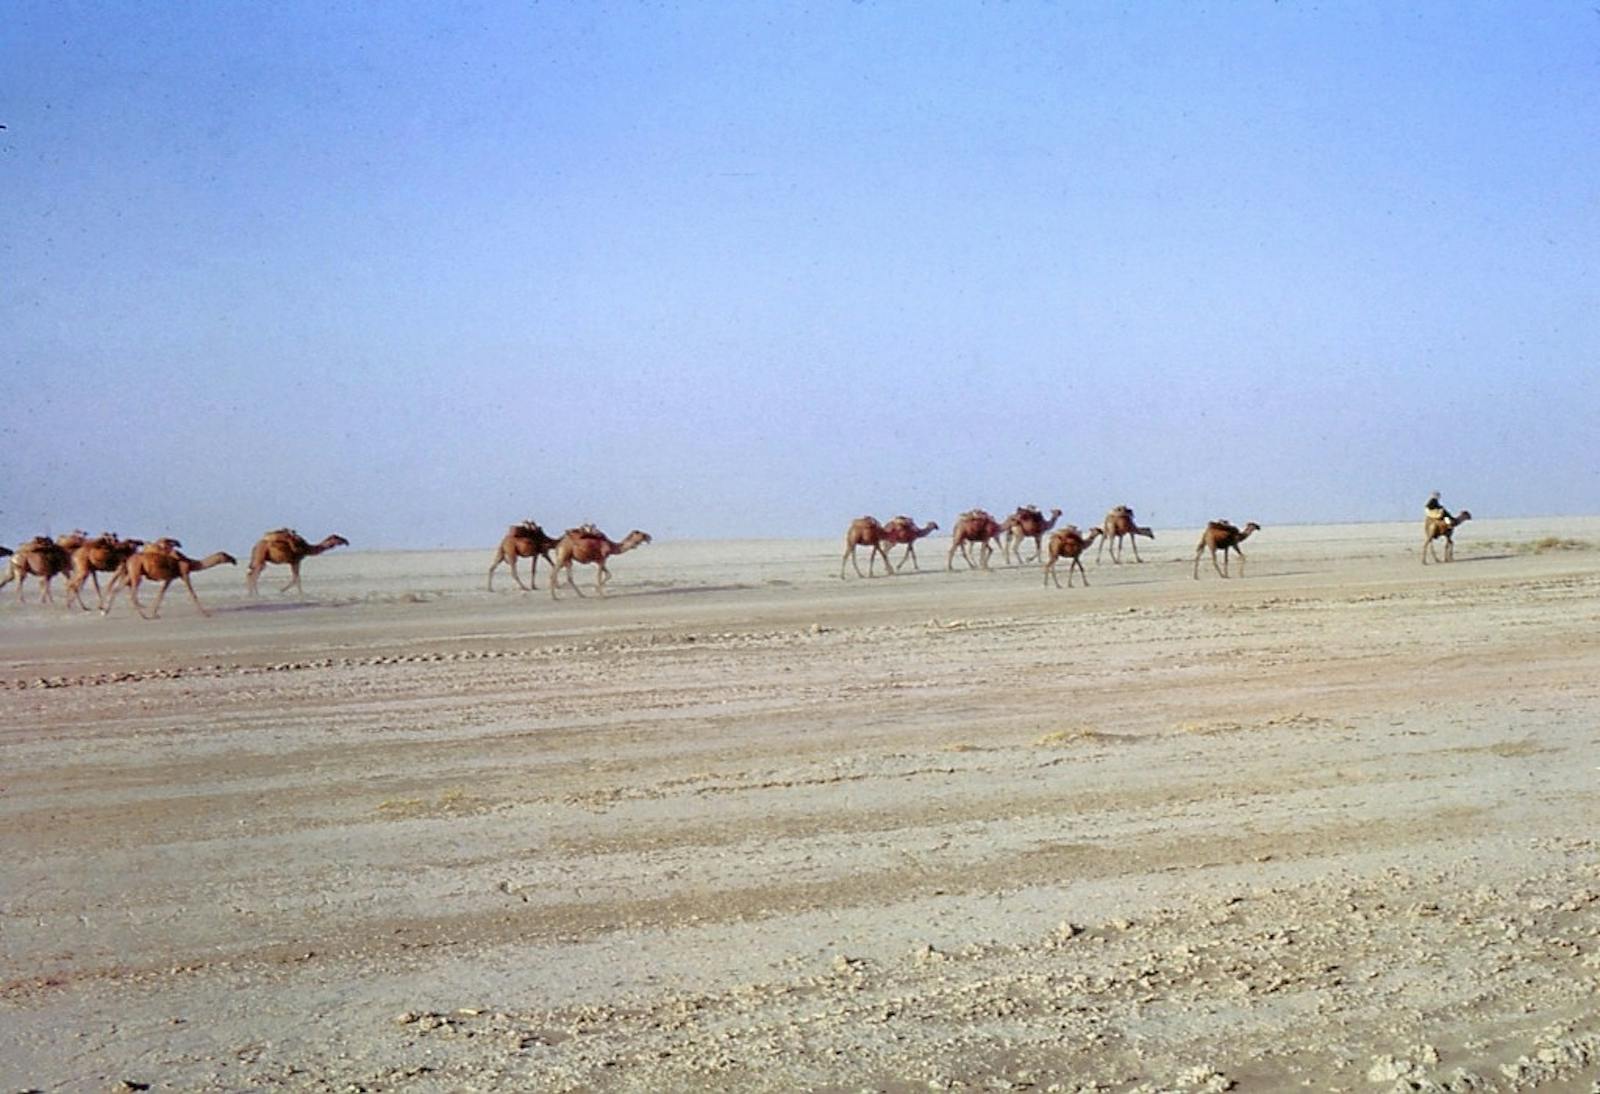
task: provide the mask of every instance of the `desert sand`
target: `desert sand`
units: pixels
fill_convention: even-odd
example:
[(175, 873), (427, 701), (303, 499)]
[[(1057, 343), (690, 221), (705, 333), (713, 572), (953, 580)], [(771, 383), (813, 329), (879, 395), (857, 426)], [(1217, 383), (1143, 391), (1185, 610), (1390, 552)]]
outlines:
[(1600, 518), (1468, 523), (1451, 566), (1419, 565), (1420, 523), (1267, 528), (1246, 543), (1246, 578), (1190, 577), (1197, 529), (1158, 529), (1141, 565), (1087, 562), (1090, 588), (1045, 589), (1039, 567), (944, 573), (944, 535), (922, 541), (922, 574), (839, 580), (839, 541), (652, 544), (614, 560), (609, 598), (561, 599), (484, 583), (498, 528), (477, 551), (327, 554), (304, 566), (305, 601), (276, 595), (288, 571), (268, 569), (259, 603), (245, 598), (242, 567), (196, 575), (208, 619), (176, 587), (150, 623), (121, 603), (110, 618), (0, 600), (0, 1087), (51, 1090), (1106, 1090), (1594, 1090), (1600, 1067)]

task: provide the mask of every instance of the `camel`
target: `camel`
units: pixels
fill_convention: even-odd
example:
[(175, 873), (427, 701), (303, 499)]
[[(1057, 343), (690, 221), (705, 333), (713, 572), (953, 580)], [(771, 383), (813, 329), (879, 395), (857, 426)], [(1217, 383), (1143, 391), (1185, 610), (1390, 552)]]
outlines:
[(1438, 538), (1443, 538), (1446, 544), (1443, 562), (1453, 561), (1453, 532), (1458, 525), (1472, 519), (1470, 511), (1462, 510), (1452, 516), (1447, 513), (1442, 516), (1426, 516), (1424, 524), (1424, 542), (1422, 561), (1425, 566), (1431, 552), (1435, 562), (1441, 562), (1433, 541)]
[[(1202, 553), (1209, 549), (1213, 566), (1221, 577), (1228, 578), (1228, 553), (1231, 549), (1239, 558), (1240, 577), (1244, 577), (1245, 557), (1238, 544), (1261, 528), (1256, 522), (1249, 522), (1242, 529), (1225, 520), (1211, 520), (1200, 537), (1194, 556), (1194, 578), (1199, 579), (1199, 563)], [(1222, 555), (1222, 561), (1219, 567), (1216, 554), (1220, 548)]]
[(1033, 561), (1040, 561), (1042, 557), (1042, 536), (1053, 529), (1062, 512), (1059, 508), (1053, 509), (1050, 517), (1047, 521), (1040, 510), (1033, 506), (1024, 506), (1017, 509), (1002, 525), (1007, 534), (1003, 550), (1006, 560), (1010, 562), (1014, 551), (1016, 565), (1022, 565), (1021, 544), (1024, 539), (1032, 538), (1035, 544), (1035, 555)]
[(142, 540), (120, 538), (113, 533), (103, 532), (101, 536), (88, 540), (72, 553), (72, 569), (67, 588), (69, 606), (74, 602), (85, 611), (89, 610), (81, 595), (81, 589), (86, 580), (93, 580), (99, 604), (103, 604), (105, 595), (100, 586), (97, 573), (104, 572), (115, 575), (127, 559), (144, 545)]
[(1137, 526), (1133, 510), (1125, 505), (1118, 505), (1108, 512), (1103, 524), (1104, 537), (1097, 549), (1097, 565), (1108, 541), (1112, 544), (1111, 558), (1114, 564), (1121, 564), (1122, 542), (1124, 535), (1132, 546), (1136, 562), (1142, 562), (1137, 550), (1135, 536), (1155, 539), (1150, 527)]
[(921, 528), (917, 527), (915, 521), (908, 516), (898, 515), (882, 527), (885, 541), (891, 546), (904, 544), (906, 551), (895, 568), (896, 573), (902, 568), (908, 559), (912, 562), (916, 571), (920, 572), (920, 564), (916, 561), (915, 550), (916, 541), (939, 529), (937, 522), (930, 522)]
[(24, 589), (27, 578), (33, 576), (39, 577), (44, 588), (40, 603), (53, 603), (51, 583), (55, 576), (71, 571), (71, 548), (63, 546), (63, 542), (70, 542), (84, 534), (76, 532), (57, 541), (45, 536), (37, 536), (18, 547), (11, 555), (5, 578), (0, 580), (0, 588), (14, 580), (18, 583), (18, 603), (24, 602)]
[[(108, 615), (121, 588), (127, 586), (133, 605), (143, 619), (157, 618), (165, 594), (174, 580), (182, 580), (196, 607), (204, 617), (210, 615), (199, 600), (190, 580), (191, 573), (223, 564), (235, 565), (237, 560), (227, 552), (216, 552), (201, 560), (190, 559), (179, 551), (175, 540), (163, 539), (150, 544), (127, 558), (112, 580), (104, 603), (100, 609), (102, 615)], [(163, 582), (148, 616), (137, 598), (138, 587), (143, 579)]]
[(1051, 535), (1048, 546), (1048, 557), (1044, 567), (1046, 585), (1053, 579), (1058, 589), (1062, 587), (1055, 567), (1061, 557), (1070, 559), (1068, 588), (1072, 588), (1074, 572), (1082, 574), (1085, 586), (1089, 584), (1080, 557), (1086, 547), (1104, 534), (1103, 528), (1093, 527), (1087, 536), (1082, 535), (1076, 525), (1069, 525)]
[(605, 585), (610, 578), (607, 562), (609, 558), (651, 541), (651, 535), (637, 529), (633, 530), (620, 543), (610, 540), (591, 523), (566, 531), (557, 545), (550, 589), (553, 599), (558, 599), (557, 591), (561, 574), (565, 571), (568, 584), (580, 597), (584, 596), (571, 575), (574, 563), (597, 564), (596, 590), (598, 595), (605, 596)]
[[(947, 555), (947, 570), (953, 570), (953, 559), (958, 549), (971, 568), (989, 569), (988, 563), (993, 551), (993, 541), (999, 538), (1003, 531), (1002, 525), (983, 509), (973, 509), (962, 514), (957, 519), (952, 531), (952, 545)], [(981, 543), (980, 560), (976, 566), (972, 560), (969, 549), (971, 543)]]
[(287, 564), (291, 570), (291, 580), (279, 591), (286, 593), (292, 588), (304, 593), (300, 578), (300, 564), (304, 558), (317, 555), (336, 547), (348, 545), (348, 540), (337, 534), (329, 535), (317, 544), (310, 544), (292, 528), (280, 528), (268, 532), (254, 545), (247, 574), (247, 591), (252, 598), (258, 594), (257, 579), (267, 564)]
[[(854, 566), (859, 577), (875, 576), (873, 572), (876, 560), (880, 555), (884, 558), (887, 576), (894, 576), (895, 570), (890, 561), (886, 544), (885, 527), (875, 518), (869, 515), (854, 519), (846, 531), (844, 552), (841, 561), (840, 579), (845, 579), (845, 566), (847, 562)], [(870, 547), (869, 566), (867, 573), (863, 575), (856, 557), (856, 548), (863, 545)]]
[[(503, 563), (508, 563), (514, 580), (525, 592), (536, 589), (536, 575), (538, 562), (541, 557), (550, 565), (554, 565), (550, 552), (560, 541), (551, 537), (534, 521), (528, 520), (519, 524), (510, 526), (498, 547), (488, 575), (488, 589), (492, 592), (494, 571)], [(517, 561), (521, 558), (532, 558), (532, 570), (528, 584), (524, 584), (517, 571)]]

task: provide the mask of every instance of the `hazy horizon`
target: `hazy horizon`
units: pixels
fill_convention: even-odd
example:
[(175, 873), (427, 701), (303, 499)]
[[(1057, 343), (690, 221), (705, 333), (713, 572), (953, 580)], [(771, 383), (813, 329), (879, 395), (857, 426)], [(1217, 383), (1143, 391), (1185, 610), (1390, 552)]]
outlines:
[(1600, 419), (1600, 15), (1591, 4), (1237, 5), (1210, 10), (1164, 5), (695, 5), (682, 9), (568, 7), (21, 5), (0, 41), (8, 92), (0, 111), (6, 277), (0, 307), (14, 382), (0, 422), (11, 472), (0, 486), (0, 544), (79, 527), (234, 546), (280, 524), (372, 549), (491, 546), (511, 521), (645, 529), (664, 539), (831, 537), (861, 512), (949, 522), (960, 510), (1038, 504), (1082, 525), (1127, 502), (1152, 526), (1197, 526), (1213, 515), (1272, 524), (1412, 520), (1430, 490), (1484, 518), (1600, 514), (1595, 422)]

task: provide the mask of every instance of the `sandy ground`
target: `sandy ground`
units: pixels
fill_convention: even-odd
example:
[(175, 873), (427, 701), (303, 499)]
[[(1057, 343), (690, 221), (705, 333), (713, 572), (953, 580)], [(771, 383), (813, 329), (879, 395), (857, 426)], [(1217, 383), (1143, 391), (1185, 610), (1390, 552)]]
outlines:
[(1419, 566), (1416, 524), (1267, 529), (1250, 542), (1246, 580), (1190, 579), (1193, 531), (1158, 531), (1142, 565), (1089, 564), (1091, 588), (1043, 589), (1037, 568), (944, 574), (942, 537), (923, 542), (924, 574), (840, 582), (835, 542), (657, 543), (617, 559), (608, 600), (563, 598), (482, 589), (491, 544), (476, 552), (328, 554), (305, 565), (306, 600), (246, 601), (239, 570), (198, 575), (207, 620), (176, 589), (154, 623), (119, 608), (110, 619), (0, 602), (0, 1089), (667, 1090), (1596, 1090), (1600, 1055), (1600, 518), (1467, 524), (1453, 566)]

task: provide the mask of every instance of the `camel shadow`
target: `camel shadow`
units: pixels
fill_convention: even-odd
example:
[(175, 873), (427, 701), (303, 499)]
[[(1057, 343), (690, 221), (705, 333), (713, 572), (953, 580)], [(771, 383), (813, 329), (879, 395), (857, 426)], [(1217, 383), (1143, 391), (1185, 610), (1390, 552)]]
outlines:
[(214, 614), (234, 613), (257, 614), (266, 614), (284, 612), (291, 612), (329, 606), (315, 601), (298, 601), (294, 602), (263, 602), (221, 606), (213, 609)]
[(607, 593), (608, 599), (620, 596), (637, 597), (662, 596), (678, 596), (705, 593), (715, 593), (745, 591), (758, 588), (758, 586), (740, 583), (711, 585), (691, 585), (643, 588), (627, 593)]
[[(1453, 563), (1460, 563), (1505, 560), (1515, 559), (1521, 556), (1509, 554), (1502, 554), (1484, 555), (1461, 557), (1457, 557), (1453, 559)], [(1442, 565), (1446, 563), (1439, 563)]]

